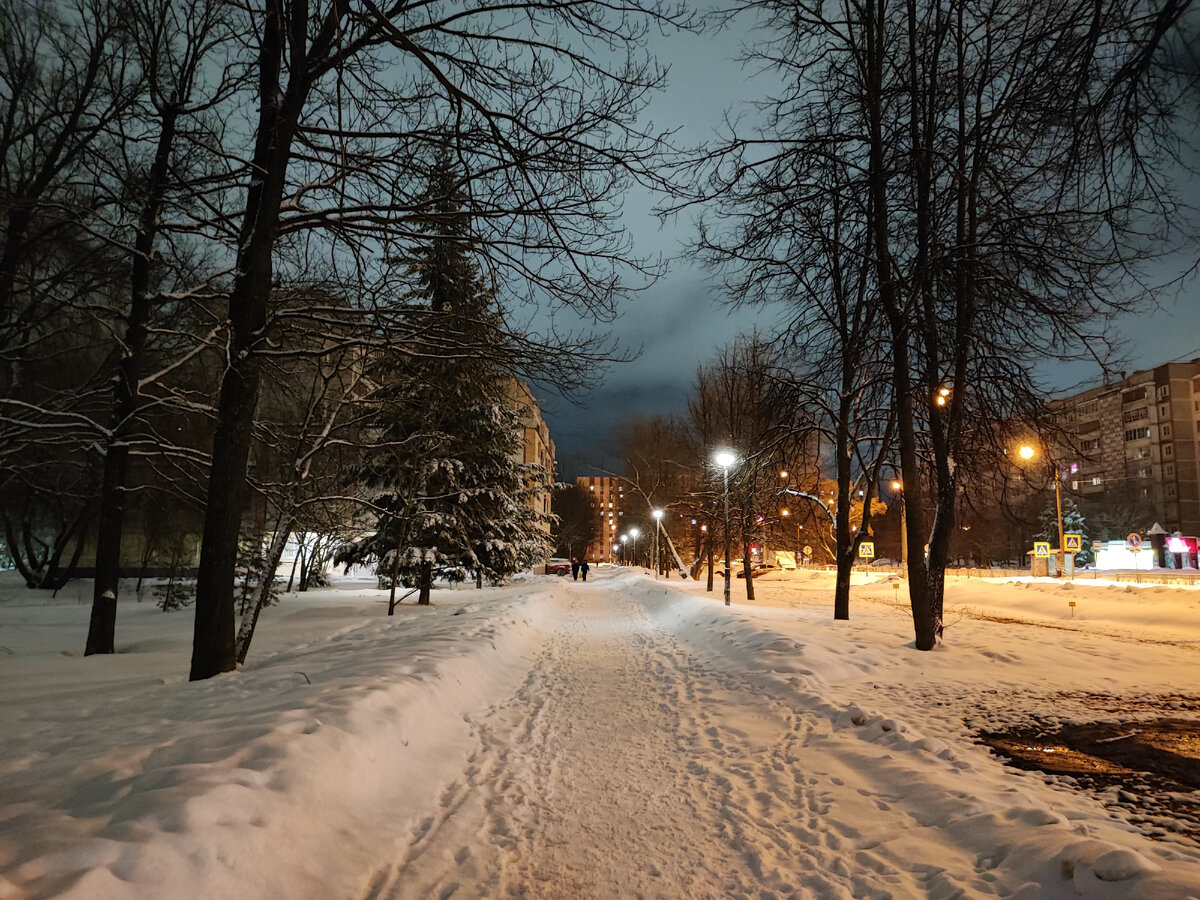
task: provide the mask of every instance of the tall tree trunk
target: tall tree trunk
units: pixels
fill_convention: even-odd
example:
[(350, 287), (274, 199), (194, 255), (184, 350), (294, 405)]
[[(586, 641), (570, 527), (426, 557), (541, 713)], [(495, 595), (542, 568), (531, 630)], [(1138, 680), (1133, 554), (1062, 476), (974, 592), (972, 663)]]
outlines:
[(270, 590), (274, 582), (275, 572), (286, 546), (290, 533), (280, 522), (264, 562), (264, 568), (251, 603), (250, 608), (242, 618), (237, 638), (237, 664), (244, 664), (260, 613), (270, 595)]
[[(229, 301), (229, 357), (219, 393), (202, 545), (197, 575), (195, 619), (190, 680), (204, 679), (236, 668), (233, 591), (239, 527), (246, 496), (246, 472), (260, 376), (256, 345), (264, 331), (273, 269), (272, 258), (291, 143), (308, 88), (304, 68), (294, 69), (286, 94), (280, 92), (284, 46), (284, 5), (278, 0), (268, 3), (258, 54), (260, 110), (245, 213), (239, 237), (238, 267)], [(290, 36), (301, 44), (291, 52), (302, 59), (306, 18), (303, 5), (292, 12), (302, 20), (300, 32)]]
[(129, 314), (118, 374), (115, 380), (111, 422), (106, 448), (96, 547), (93, 598), (85, 655), (114, 652), (116, 607), (118, 599), (128, 457), (128, 441), (139, 404), (139, 381), (147, 338), (151, 306), (151, 267), (159, 221), (170, 170), (170, 157), (176, 133), (179, 106), (169, 105), (164, 112), (161, 129), (141, 211), (133, 250)]
[(745, 580), (747, 601), (754, 601), (755, 598), (750, 545), (748, 541), (743, 540), (743, 573)]
[(430, 605), (431, 599), (432, 575), (432, 563), (428, 561), (424, 561), (420, 564), (419, 571), (419, 584), (418, 605)]
[(707, 550), (707, 563), (708, 567), (707, 584), (707, 592), (713, 592), (714, 588), (714, 563), (715, 547), (714, 542), (711, 537), (713, 530), (710, 526), (709, 536), (706, 542)]
[(922, 650), (933, 650), (936, 640), (931, 597), (924, 555), (912, 549), (925, 545), (924, 537), (918, 530), (923, 503), (911, 391), (908, 314), (897, 283), (890, 251), (888, 187), (888, 170), (884, 152), (883, 119), (883, 80), (885, 53), (884, 43), (886, 14), (882, 3), (871, 0), (865, 22), (866, 38), (866, 92), (869, 138), (869, 183), (872, 247), (872, 262), (876, 269), (881, 304), (891, 330), (892, 372), (895, 408), (897, 413), (901, 477), (906, 490), (909, 512), (905, 524), (908, 534), (910, 553), (907, 563), (916, 648)]

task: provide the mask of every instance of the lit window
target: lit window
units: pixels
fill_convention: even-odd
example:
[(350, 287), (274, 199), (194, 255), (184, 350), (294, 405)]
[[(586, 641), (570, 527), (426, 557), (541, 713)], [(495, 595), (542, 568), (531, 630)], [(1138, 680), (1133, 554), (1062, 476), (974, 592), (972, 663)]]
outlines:
[(1100, 486), (1102, 479), (1098, 476), (1094, 476), (1091, 481), (1092, 486)]

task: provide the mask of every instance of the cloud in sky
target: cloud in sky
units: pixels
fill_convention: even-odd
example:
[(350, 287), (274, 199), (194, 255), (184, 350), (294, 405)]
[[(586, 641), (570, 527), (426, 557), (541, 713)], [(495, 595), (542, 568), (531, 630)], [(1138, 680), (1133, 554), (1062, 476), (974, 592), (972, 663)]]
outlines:
[[(624, 349), (642, 352), (633, 362), (612, 365), (578, 407), (556, 396), (544, 386), (537, 388), (558, 452), (560, 478), (567, 480), (620, 467), (613, 455), (612, 435), (630, 417), (658, 415), (683, 416), (698, 367), (711, 361), (718, 350), (757, 327), (763, 333), (774, 333), (779, 325), (777, 312), (730, 311), (707, 276), (684, 252), (693, 224), (685, 218), (662, 226), (649, 212), (658, 198), (641, 189), (628, 196), (624, 216), (639, 255), (661, 254), (674, 259), (669, 272), (658, 283), (631, 298), (611, 330)], [(746, 27), (701, 35), (680, 34), (659, 38), (654, 49), (659, 61), (670, 66), (669, 86), (648, 108), (646, 118), (658, 129), (680, 129), (675, 142), (683, 147), (711, 140), (726, 111), (765, 89), (761, 80), (751, 80), (735, 59), (750, 31)], [(1200, 357), (1200, 286), (1195, 278), (1162, 298), (1160, 310), (1131, 313), (1114, 331), (1127, 340), (1130, 370), (1153, 367), (1167, 361)], [(1045, 376), (1050, 384), (1063, 388), (1080, 382), (1101, 380), (1098, 366), (1049, 364)], [(1176, 272), (1189, 263), (1175, 258)]]

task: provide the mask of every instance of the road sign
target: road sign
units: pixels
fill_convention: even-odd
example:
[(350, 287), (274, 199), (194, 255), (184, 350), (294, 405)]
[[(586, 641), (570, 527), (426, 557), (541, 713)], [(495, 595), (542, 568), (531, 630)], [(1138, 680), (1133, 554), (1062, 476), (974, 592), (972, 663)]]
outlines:
[(860, 558), (870, 559), (874, 557), (874, 546), (873, 542), (862, 542), (859, 547), (859, 554)]
[(1127, 536), (1126, 541), (1130, 549), (1135, 550), (1140, 549), (1142, 542), (1142, 538), (1140, 534), (1135, 532), (1136, 533), (1131, 533)]
[(1095, 539), (1092, 543), (1092, 547), (1093, 551), (1097, 551), (1101, 550), (1103, 546), (1103, 542)]
[(812, 553), (812, 549), (810, 545), (805, 545), (803, 548), (803, 552), (805, 556), (811, 556)]
[(1034, 556), (1040, 558), (1048, 558), (1050, 554), (1050, 546), (1049, 542), (1034, 542)]
[(1064, 534), (1064, 550), (1076, 552), (1081, 550), (1082, 542), (1082, 536), (1078, 534)]

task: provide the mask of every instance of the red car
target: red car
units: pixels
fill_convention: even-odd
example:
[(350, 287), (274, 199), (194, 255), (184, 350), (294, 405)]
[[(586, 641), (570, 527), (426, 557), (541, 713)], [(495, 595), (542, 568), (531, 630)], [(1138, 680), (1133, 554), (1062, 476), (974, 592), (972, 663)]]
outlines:
[(566, 575), (570, 573), (571, 567), (571, 561), (567, 559), (557, 558), (551, 558), (547, 563), (545, 567), (545, 574), (550, 575)]

